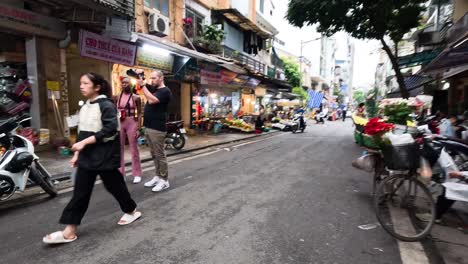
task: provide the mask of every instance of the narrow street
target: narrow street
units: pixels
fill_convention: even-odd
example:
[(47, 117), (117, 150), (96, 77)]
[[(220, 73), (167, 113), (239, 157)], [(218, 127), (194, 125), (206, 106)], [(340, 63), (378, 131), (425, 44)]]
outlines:
[[(362, 149), (353, 143), (351, 121), (345, 122), (329, 122), (324, 125), (311, 124), (305, 134), (278, 133), (269, 138), (262, 138), (212, 149), (204, 154), (171, 161), (170, 171), (172, 187), (167, 191), (156, 195), (141, 185), (128, 185), (143, 214), (143, 219), (129, 226), (121, 227), (116, 224), (121, 214), (116, 203), (99, 183), (96, 187), (89, 210), (83, 221), (77, 241), (70, 244), (50, 247), (43, 244), (41, 240), (43, 235), (61, 228), (57, 221), (71, 194), (67, 192), (52, 200), (43, 200), (0, 211), (0, 234), (4, 242), (0, 250), (3, 263), (211, 263), (401, 263), (397, 242), (379, 227), (369, 230), (362, 230), (357, 226), (376, 223), (370, 192), (370, 175), (351, 168), (351, 161), (361, 153)], [(145, 180), (152, 176), (152, 171), (146, 169)]]

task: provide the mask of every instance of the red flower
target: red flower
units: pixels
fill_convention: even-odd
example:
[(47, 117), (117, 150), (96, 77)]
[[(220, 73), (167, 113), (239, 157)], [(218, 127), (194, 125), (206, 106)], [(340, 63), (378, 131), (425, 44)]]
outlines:
[(394, 127), (394, 125), (390, 123), (386, 123), (382, 120), (378, 118), (373, 118), (369, 120), (369, 122), (365, 125), (364, 129), (364, 133), (372, 136), (375, 135), (379, 134), (383, 134), (386, 132), (391, 131)]
[(193, 20), (192, 19), (191, 17), (186, 17), (188, 18), (184, 18), (183, 21), (184, 25), (192, 25)]

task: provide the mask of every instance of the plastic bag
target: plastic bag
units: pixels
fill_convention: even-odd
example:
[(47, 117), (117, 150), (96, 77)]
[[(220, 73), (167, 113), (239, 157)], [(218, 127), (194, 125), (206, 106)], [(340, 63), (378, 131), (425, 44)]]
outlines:
[(373, 171), (375, 167), (375, 155), (373, 154), (367, 154), (360, 157), (352, 162), (352, 166), (358, 169), (363, 170), (369, 172), (373, 172)]

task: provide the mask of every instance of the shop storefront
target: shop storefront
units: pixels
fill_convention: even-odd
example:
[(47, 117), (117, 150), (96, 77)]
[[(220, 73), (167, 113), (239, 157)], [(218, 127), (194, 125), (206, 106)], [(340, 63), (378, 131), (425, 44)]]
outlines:
[(60, 76), (60, 51), (58, 47), (58, 41), (66, 36), (65, 24), (57, 19), (23, 9), (21, 5), (13, 6), (0, 3), (0, 33), (2, 37), (0, 44), (0, 121), (16, 116), (24, 114), (30, 115), (32, 119), (28, 124), (22, 124), (26, 127), (19, 132), (36, 144), (47, 145), (51, 136), (57, 134), (57, 125), (55, 121), (58, 116), (56, 112), (53, 97), (48, 90), (58, 89)]

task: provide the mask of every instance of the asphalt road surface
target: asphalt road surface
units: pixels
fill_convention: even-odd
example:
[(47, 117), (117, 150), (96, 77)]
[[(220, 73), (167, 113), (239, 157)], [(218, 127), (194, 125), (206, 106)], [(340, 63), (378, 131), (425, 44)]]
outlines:
[[(116, 224), (121, 215), (118, 205), (100, 184), (96, 185), (89, 209), (80, 227), (78, 240), (70, 244), (58, 246), (47, 246), (42, 243), (42, 238), (45, 234), (62, 229), (57, 220), (72, 194), (66, 190), (55, 199), (43, 199), (14, 206), (0, 211), (0, 235), (2, 242), (0, 249), (0, 263), (190, 263), (243, 263), (279, 263), (402, 263), (398, 243), (380, 227), (363, 231), (357, 226), (377, 223), (373, 210), (370, 193), (371, 175), (352, 168), (350, 163), (363, 151), (353, 143), (351, 122), (339, 121), (322, 125), (311, 124), (304, 134), (278, 133), (271, 137), (257, 139), (206, 150), (204, 154), (193, 154), (171, 161), (170, 171), (171, 189), (157, 195), (141, 185), (128, 185), (144, 216), (132, 225), (121, 227)], [(145, 171), (144, 180), (148, 180), (152, 174), (151, 167)]]

